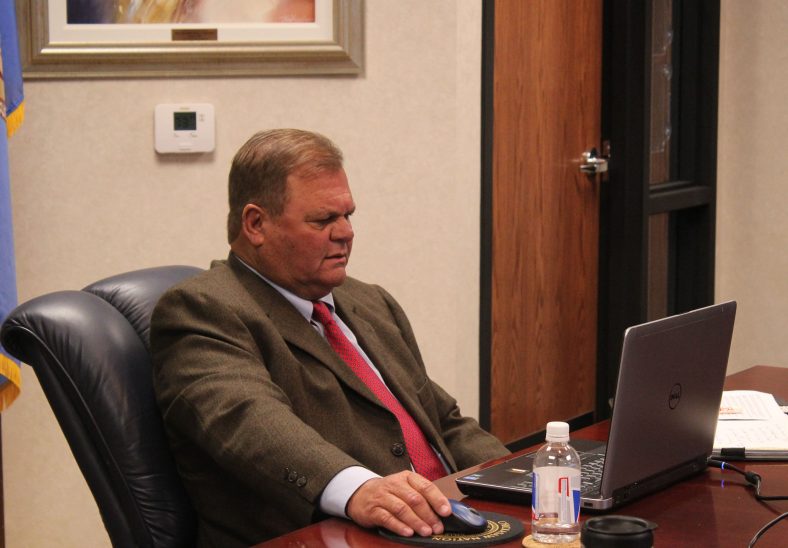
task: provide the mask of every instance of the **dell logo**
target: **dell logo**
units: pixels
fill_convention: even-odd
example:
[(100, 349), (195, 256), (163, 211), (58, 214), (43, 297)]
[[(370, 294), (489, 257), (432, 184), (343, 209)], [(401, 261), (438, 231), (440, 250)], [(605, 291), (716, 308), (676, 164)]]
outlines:
[(681, 393), (682, 389), (680, 384), (676, 383), (671, 389), (669, 396), (669, 405), (670, 409), (675, 409), (679, 403), (681, 397)]

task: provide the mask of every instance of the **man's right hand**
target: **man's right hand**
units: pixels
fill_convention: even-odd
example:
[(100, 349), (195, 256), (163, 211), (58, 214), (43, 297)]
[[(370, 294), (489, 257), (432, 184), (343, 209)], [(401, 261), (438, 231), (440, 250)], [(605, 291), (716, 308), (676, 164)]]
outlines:
[(353, 521), (364, 527), (382, 527), (401, 536), (411, 536), (415, 533), (424, 536), (443, 533), (443, 525), (440, 517), (450, 515), (451, 509), (448, 500), (434, 484), (419, 474), (409, 471), (405, 471), (388, 476), (369, 480), (360, 486), (347, 502), (347, 514)]

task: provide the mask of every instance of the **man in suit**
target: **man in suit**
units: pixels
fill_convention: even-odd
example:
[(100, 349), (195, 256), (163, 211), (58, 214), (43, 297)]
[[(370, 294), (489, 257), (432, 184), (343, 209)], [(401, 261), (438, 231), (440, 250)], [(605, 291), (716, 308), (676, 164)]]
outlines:
[(500, 442), (460, 413), (455, 400), (428, 377), (412, 330), (404, 311), (384, 289), (347, 277), (346, 270), (354, 235), (350, 220), (355, 208), (339, 150), (325, 136), (298, 130), (272, 130), (255, 134), (235, 155), (229, 178), (228, 238), (231, 250), (228, 260), (214, 262), (210, 270), (167, 291), (154, 310), (151, 327), (155, 388), (178, 467), (200, 519), (198, 535), (200, 546), (245, 546), (291, 531), (329, 515), (349, 518), (364, 527), (383, 527), (403, 536), (442, 533), (441, 517), (451, 513), (447, 499), (430, 480), (509, 452)]

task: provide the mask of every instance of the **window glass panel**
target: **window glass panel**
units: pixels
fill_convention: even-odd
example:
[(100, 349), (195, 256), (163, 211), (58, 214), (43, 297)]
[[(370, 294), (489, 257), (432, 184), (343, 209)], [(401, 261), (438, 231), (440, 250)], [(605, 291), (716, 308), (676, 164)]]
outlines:
[(652, 9), (651, 82), (650, 127), (650, 184), (656, 184), (668, 181), (670, 170), (670, 142), (672, 130), (671, 123), (671, 83), (673, 70), (672, 59), (673, 26), (672, 15), (672, 0), (653, 0)]
[[(672, 16), (672, 0), (653, 0), (652, 5), (650, 121), (649, 152), (649, 183), (653, 185), (666, 182), (670, 177), (671, 99), (673, 23)], [(669, 311), (670, 285), (670, 213), (650, 215), (648, 226), (647, 293), (647, 319), (652, 320), (667, 316)]]

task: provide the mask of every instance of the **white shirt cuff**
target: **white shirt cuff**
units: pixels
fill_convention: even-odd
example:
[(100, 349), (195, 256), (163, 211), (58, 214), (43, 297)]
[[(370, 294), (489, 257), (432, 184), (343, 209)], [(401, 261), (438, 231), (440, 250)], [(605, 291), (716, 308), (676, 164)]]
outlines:
[(350, 498), (363, 483), (371, 479), (382, 477), (363, 467), (357, 466), (352, 466), (341, 471), (328, 483), (321, 496), (319, 505), (321, 510), (325, 513), (333, 516), (347, 518), (345, 511), (348, 502)]

